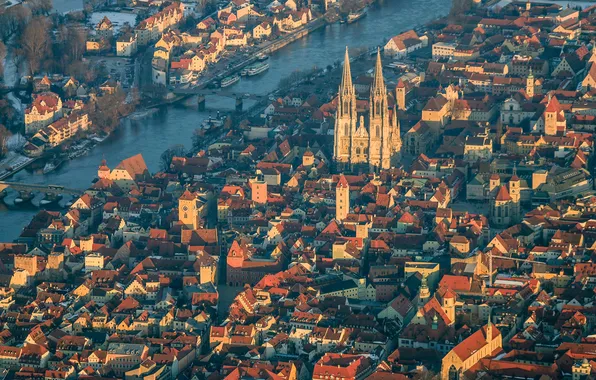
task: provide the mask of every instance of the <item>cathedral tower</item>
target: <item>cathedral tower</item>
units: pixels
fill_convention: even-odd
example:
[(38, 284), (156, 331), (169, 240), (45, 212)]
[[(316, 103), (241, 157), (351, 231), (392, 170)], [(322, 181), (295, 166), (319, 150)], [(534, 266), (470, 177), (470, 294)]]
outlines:
[(357, 115), (355, 90), (352, 83), (349, 58), (347, 49), (337, 104), (334, 133), (334, 159), (340, 168), (352, 167), (356, 165), (367, 166), (370, 170), (389, 169), (399, 158), (402, 144), (400, 135), (396, 109), (389, 110), (387, 91), (383, 77), (380, 50), (377, 54), (373, 81), (370, 92), (368, 120), (365, 120), (365, 115)]
[(356, 96), (352, 81), (348, 48), (346, 47), (343, 71), (342, 79), (339, 90), (337, 109), (334, 132), (334, 157), (337, 163), (341, 166), (347, 166), (350, 162), (351, 148), (351, 140), (356, 130), (356, 123), (357, 119), (356, 108)]
[(372, 170), (381, 168), (386, 169), (390, 168), (391, 146), (391, 126), (389, 123), (389, 111), (387, 101), (387, 92), (384, 81), (382, 67), (380, 50), (378, 50), (377, 55), (373, 81), (370, 91), (370, 112), (369, 135), (369, 153), (370, 151), (369, 163)]

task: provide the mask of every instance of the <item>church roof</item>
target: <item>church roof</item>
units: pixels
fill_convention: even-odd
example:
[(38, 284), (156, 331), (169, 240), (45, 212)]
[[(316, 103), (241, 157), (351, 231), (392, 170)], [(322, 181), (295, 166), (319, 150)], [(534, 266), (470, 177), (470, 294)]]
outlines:
[(496, 197), (496, 201), (507, 201), (512, 199), (506, 187), (507, 186), (501, 186), (498, 193)]

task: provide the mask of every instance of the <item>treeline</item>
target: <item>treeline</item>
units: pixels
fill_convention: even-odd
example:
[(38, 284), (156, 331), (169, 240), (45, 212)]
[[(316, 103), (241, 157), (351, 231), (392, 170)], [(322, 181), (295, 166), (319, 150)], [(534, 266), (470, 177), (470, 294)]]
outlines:
[[(0, 6), (0, 57), (5, 56), (7, 44), (13, 48), (12, 56), (17, 67), (21, 68), (25, 62), (29, 73), (34, 76), (39, 74), (56, 72), (74, 76), (78, 81), (93, 82), (97, 77), (97, 73), (82, 61), (87, 37), (86, 30), (81, 22), (85, 15), (71, 15), (63, 16), (56, 14), (50, 15), (52, 7), (52, 0), (28, 0), (25, 6), (20, 4), (6, 8)], [(3, 72), (0, 66), (0, 76)]]

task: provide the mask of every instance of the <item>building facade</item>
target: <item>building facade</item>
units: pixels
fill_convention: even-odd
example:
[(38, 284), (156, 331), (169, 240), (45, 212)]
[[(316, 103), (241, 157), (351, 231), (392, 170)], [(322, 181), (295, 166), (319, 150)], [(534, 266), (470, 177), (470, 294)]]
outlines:
[(395, 106), (392, 111), (388, 108), (387, 92), (383, 78), (380, 52), (377, 57), (373, 83), (370, 90), (369, 111), (365, 123), (365, 116), (357, 113), (356, 104), (356, 93), (352, 82), (349, 57), (347, 49), (346, 50), (342, 81), (339, 92), (334, 132), (334, 158), (339, 167), (345, 168), (359, 166), (368, 166), (371, 170), (388, 169), (399, 161), (402, 144)]

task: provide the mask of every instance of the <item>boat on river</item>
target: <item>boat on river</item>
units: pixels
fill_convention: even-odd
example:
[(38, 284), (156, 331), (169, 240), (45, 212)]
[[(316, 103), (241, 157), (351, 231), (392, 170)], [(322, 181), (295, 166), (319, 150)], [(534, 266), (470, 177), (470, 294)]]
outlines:
[(227, 77), (221, 80), (221, 87), (224, 88), (232, 85), (236, 83), (240, 80), (240, 76), (238, 75), (232, 75), (234, 76)]
[(361, 19), (367, 15), (367, 13), (368, 9), (366, 7), (361, 10), (356, 12), (350, 12), (347, 17), (347, 23), (350, 24)]
[(250, 76), (254, 76), (264, 72), (265, 71), (269, 69), (269, 63), (265, 62), (261, 62), (254, 65), (253, 65), (247, 69), (247, 75)]
[(61, 165), (66, 161), (60, 157), (59, 159), (55, 159), (48, 162), (47, 162), (42, 171), (43, 174), (48, 174), (54, 171)]

